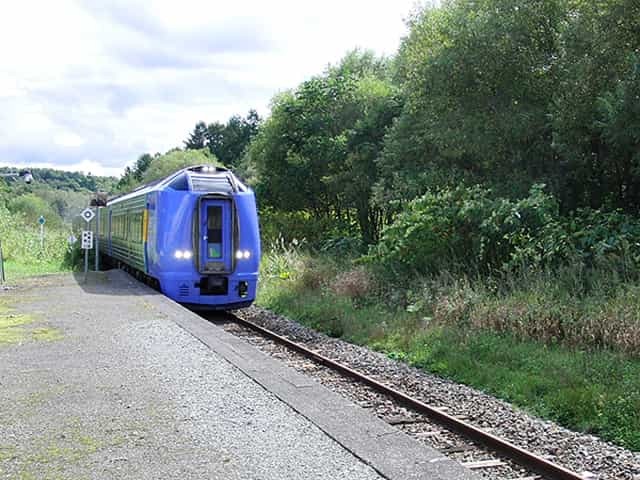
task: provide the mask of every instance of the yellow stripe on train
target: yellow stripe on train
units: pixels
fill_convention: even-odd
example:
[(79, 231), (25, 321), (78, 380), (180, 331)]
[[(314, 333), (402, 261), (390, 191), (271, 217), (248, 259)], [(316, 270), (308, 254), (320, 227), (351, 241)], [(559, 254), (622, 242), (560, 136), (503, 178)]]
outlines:
[(143, 227), (143, 233), (142, 238), (143, 242), (147, 242), (148, 236), (148, 210), (144, 208), (143, 213), (143, 223), (142, 221)]

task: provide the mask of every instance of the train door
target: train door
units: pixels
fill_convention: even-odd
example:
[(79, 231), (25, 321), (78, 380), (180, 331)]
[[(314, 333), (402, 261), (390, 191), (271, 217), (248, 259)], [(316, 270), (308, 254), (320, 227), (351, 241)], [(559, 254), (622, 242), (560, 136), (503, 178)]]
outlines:
[(232, 204), (229, 199), (211, 198), (204, 197), (199, 201), (199, 215), (200, 223), (198, 252), (200, 272), (213, 274), (218, 273), (231, 273), (233, 263), (233, 241)]

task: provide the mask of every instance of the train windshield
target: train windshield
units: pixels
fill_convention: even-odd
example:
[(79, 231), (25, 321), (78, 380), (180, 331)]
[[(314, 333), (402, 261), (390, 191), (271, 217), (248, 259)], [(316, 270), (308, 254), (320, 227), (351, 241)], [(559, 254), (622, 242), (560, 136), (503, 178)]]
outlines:
[(212, 259), (218, 259), (222, 258), (222, 226), (223, 222), (222, 217), (222, 206), (207, 206), (207, 256)]

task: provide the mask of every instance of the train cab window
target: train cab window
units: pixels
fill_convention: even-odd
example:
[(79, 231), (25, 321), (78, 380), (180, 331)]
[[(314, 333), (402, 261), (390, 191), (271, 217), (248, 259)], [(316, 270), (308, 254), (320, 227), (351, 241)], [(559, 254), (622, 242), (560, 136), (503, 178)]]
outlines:
[(173, 189), (176, 190), (183, 191), (187, 191), (189, 190), (189, 186), (188, 182), (187, 177), (184, 173), (175, 178), (168, 186)]
[(222, 258), (222, 207), (218, 206), (209, 206), (207, 209), (207, 254), (208, 258), (217, 259)]

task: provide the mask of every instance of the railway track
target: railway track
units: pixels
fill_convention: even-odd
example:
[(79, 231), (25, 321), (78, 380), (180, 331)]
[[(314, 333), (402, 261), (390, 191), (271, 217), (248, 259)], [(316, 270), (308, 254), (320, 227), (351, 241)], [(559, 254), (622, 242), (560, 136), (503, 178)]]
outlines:
[(302, 344), (291, 340), (260, 325), (237, 316), (227, 314), (206, 317), (235, 335), (242, 337), (262, 350), (315, 378), (332, 389), (349, 397), (364, 408), (370, 409), (384, 420), (412, 436), (424, 442), (481, 474), (484, 478), (518, 480), (583, 480), (596, 477), (571, 471), (546, 458), (533, 453), (493, 434), (487, 429), (478, 428), (453, 412), (445, 405), (430, 405), (353, 368), (319, 353)]

